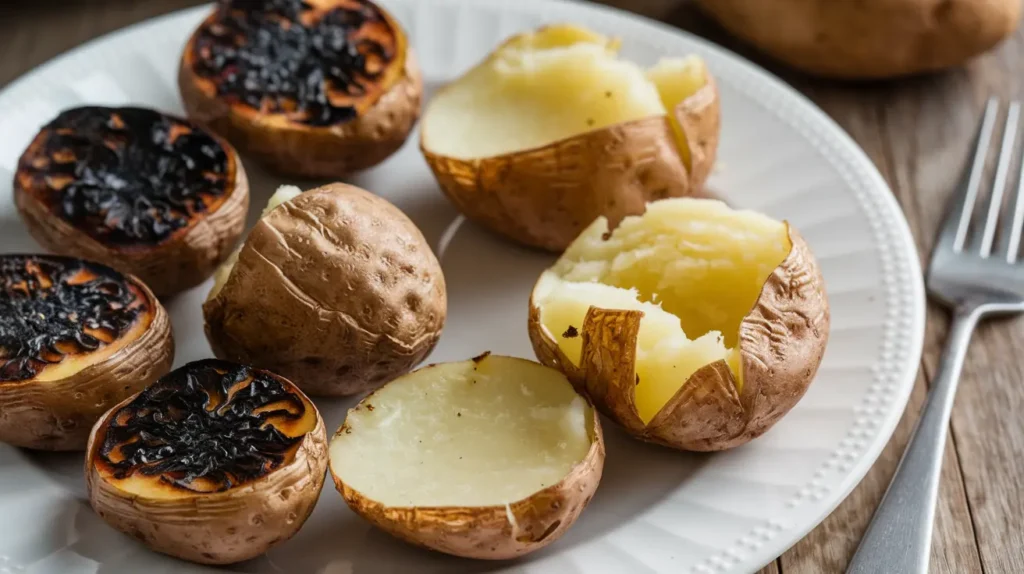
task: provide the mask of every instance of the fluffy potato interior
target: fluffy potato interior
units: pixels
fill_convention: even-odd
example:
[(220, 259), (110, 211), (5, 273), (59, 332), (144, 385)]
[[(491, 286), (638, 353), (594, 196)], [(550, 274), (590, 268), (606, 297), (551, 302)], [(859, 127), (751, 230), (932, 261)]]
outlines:
[(583, 321), (589, 307), (643, 311), (637, 346), (635, 400), (641, 420), (648, 423), (698, 368), (724, 358), (742, 386), (739, 352), (736, 348), (740, 323), (753, 306), (768, 276), (785, 258), (792, 247), (785, 224), (750, 211), (734, 211), (719, 201), (682, 198), (649, 203), (646, 214), (627, 218), (610, 234), (605, 218), (598, 219), (578, 237), (553, 267), (543, 274), (534, 291), (534, 301), (540, 309), (540, 321), (569, 359), (578, 365), (581, 358)]
[(561, 373), (525, 359), (489, 356), (481, 360), (441, 364), (424, 368), (396, 380), (374, 393), (349, 413), (344, 427), (331, 442), (330, 457), (333, 474), (365, 496), (390, 507), (472, 507), (502, 505), (520, 500), (563, 479), (587, 454), (591, 446), (594, 413)]
[[(535, 32), (514, 37), (501, 46), (486, 60), (437, 94), (430, 103), (424, 116), (424, 145), (429, 151), (445, 156), (463, 159), (489, 157), (542, 146), (579, 134), (638, 119), (662, 115), (705, 84), (704, 64), (698, 57), (665, 60), (646, 72), (636, 64), (616, 58), (617, 42), (582, 28), (567, 25), (544, 28)], [(682, 152), (688, 168), (689, 153)]]

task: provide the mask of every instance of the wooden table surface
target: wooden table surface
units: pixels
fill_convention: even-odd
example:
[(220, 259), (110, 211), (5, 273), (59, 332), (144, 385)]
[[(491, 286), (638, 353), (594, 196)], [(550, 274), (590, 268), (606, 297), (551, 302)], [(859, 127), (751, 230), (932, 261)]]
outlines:
[[(1012, 98), (1024, 93), (1024, 30), (965, 68), (917, 79), (854, 85), (809, 79), (765, 60), (748, 48), (733, 41), (683, 0), (604, 0), (609, 4), (629, 9), (697, 33), (738, 52), (767, 67), (810, 97), (855, 138), (886, 178), (904, 210), (922, 254), (927, 254), (971, 139), (983, 102), (991, 94)], [(975, 337), (964, 371), (946, 451), (932, 554), (933, 573), (1024, 573), (1024, 423), (1013, 413), (1024, 412), (1024, 359), (1024, 320), (1009, 319), (984, 323)], [(58, 54), (96, 36), (160, 14), (202, 3), (196, 0), (35, 0), (0, 9), (0, 87)], [(928, 313), (928, 326), (920, 372), (908, 408), (895, 435), (869, 474), (838, 509), (809, 535), (762, 571), (790, 574), (815, 574), (843, 572), (892, 474), (925, 397), (946, 332), (946, 313), (933, 306)]]

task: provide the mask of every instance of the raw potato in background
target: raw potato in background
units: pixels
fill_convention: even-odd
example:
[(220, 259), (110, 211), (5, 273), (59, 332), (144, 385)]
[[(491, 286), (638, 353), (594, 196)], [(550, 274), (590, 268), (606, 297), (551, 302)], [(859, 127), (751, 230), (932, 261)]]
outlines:
[(511, 37), (477, 66), (439, 91), (424, 111), (420, 147), (442, 190), (464, 215), (498, 233), (523, 244), (559, 253), (595, 218), (604, 215), (614, 223), (626, 215), (642, 213), (647, 201), (689, 195), (701, 189), (715, 162), (719, 132), (719, 99), (714, 79), (702, 60), (694, 56), (665, 59), (647, 71), (616, 56), (618, 41), (566, 23)]
[(1021, 0), (696, 0), (703, 10), (733, 34), (789, 65), (815, 75), (852, 79), (890, 78), (937, 70), (960, 65), (997, 45), (1017, 28), (1021, 13)]
[(309, 394), (325, 396), (349, 395), (368, 391), (410, 370), (431, 352), (441, 333), (447, 310), (445, 282), (439, 263), (420, 231), (404, 213), (382, 198), (353, 186), (335, 183), (302, 193), (296, 188), (282, 187), (237, 254), (222, 267), (203, 309), (207, 336), (216, 357), (265, 368), (289, 379)]

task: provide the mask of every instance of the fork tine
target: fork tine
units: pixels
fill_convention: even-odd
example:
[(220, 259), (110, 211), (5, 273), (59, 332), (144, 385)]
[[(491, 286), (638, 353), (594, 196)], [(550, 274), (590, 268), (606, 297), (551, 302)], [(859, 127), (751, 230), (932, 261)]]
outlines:
[(1018, 182), (1015, 197), (1015, 204), (1012, 221), (1011, 225), (1004, 229), (1004, 243), (1006, 246), (1005, 258), (1008, 263), (1016, 263), (1020, 248), (1022, 228), (1024, 228), (1024, 162), (1022, 160), (1018, 177)]
[(1009, 106), (1005, 123), (997, 168), (990, 197), (987, 215), (980, 247), (981, 258), (988, 258), (991, 252), (1002, 206), (1010, 165), (1012, 160), (1020, 112), (1020, 102), (1014, 101)]
[(998, 99), (989, 98), (975, 140), (975, 151), (972, 163), (966, 167), (954, 199), (950, 206), (938, 240), (939, 245), (951, 247), (954, 252), (961, 252), (965, 243), (980, 183), (998, 109)]

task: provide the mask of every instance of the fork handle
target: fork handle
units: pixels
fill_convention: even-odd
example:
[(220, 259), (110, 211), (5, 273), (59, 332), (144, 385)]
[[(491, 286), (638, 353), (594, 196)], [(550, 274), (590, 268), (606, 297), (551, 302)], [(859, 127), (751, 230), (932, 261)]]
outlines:
[(978, 307), (965, 307), (955, 311), (943, 354), (920, 418), (889, 486), (847, 570), (847, 574), (876, 574), (882, 572), (898, 572), (902, 574), (927, 574), (930, 552), (930, 546), (944, 450), (955, 392), (973, 330), (981, 314)]

